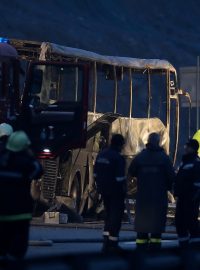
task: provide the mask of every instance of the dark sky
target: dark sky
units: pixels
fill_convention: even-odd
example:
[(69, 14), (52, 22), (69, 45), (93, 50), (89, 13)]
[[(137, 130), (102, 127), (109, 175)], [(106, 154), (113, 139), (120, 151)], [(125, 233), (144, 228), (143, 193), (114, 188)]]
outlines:
[(176, 67), (187, 65), (194, 65), (196, 62), (196, 57), (200, 52), (200, 1), (196, 0), (185, 1), (175, 0), (94, 0), (28, 0), (1, 0), (0, 5), (1, 10), (0, 23), (0, 35), (15, 38), (44, 41), (49, 41), (73, 47), (78, 47), (109, 55), (116, 55), (137, 57), (144, 58), (165, 58), (172, 62)]

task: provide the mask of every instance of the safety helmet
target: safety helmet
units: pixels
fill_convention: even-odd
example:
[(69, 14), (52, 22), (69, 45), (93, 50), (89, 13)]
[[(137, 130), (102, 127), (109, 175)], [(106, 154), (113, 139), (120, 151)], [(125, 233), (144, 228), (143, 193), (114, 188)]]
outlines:
[(28, 148), (28, 147), (31, 143), (31, 142), (27, 135), (24, 131), (17, 131), (13, 133), (12, 133), (8, 139), (6, 146), (6, 150), (7, 149), (13, 152), (19, 152), (24, 150)]
[(0, 138), (4, 136), (9, 136), (13, 133), (13, 129), (12, 126), (6, 123), (2, 123), (1, 125), (0, 123)]

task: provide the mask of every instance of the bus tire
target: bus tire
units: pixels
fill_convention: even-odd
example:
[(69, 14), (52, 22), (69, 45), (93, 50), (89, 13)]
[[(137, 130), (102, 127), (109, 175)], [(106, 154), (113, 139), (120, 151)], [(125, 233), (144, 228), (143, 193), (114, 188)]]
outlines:
[(73, 179), (70, 193), (70, 197), (73, 199), (74, 207), (75, 211), (78, 212), (79, 212), (80, 205), (81, 199), (81, 191), (80, 178), (77, 173)]

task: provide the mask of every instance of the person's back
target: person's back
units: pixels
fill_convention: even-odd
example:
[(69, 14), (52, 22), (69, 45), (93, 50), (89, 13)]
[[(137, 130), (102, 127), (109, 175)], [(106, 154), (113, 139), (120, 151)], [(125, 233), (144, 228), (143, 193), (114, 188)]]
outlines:
[(156, 147), (147, 146), (147, 148), (140, 153), (135, 159), (134, 164), (133, 162), (134, 167), (130, 166), (129, 173), (137, 177), (137, 187), (138, 191), (143, 190), (147, 190), (147, 196), (152, 196), (154, 192), (157, 194), (157, 198), (160, 197), (167, 196), (166, 191), (171, 189), (172, 185), (172, 180), (168, 173), (168, 167), (169, 159), (162, 148)]
[[(175, 196), (186, 201), (191, 201), (195, 195), (196, 191), (200, 185), (200, 181), (199, 177), (200, 173), (200, 159), (197, 155), (196, 152), (195, 154), (183, 155), (181, 164), (180, 165), (176, 178), (175, 187), (175, 191), (174, 189)], [(195, 188), (195, 184), (197, 185)]]
[(43, 172), (40, 164), (33, 156), (29, 146), (31, 142), (27, 136), (23, 131), (18, 131), (11, 134), (5, 148), (1, 153), (0, 158), (0, 256), (10, 255), (21, 259), (24, 256), (27, 249), (28, 243), (29, 223), (32, 217), (32, 210), (33, 202), (30, 193), (31, 180), (39, 178)]
[(175, 220), (176, 228), (179, 240), (179, 244), (181, 248), (186, 248), (189, 244), (195, 247), (200, 248), (200, 233), (198, 217), (199, 213), (200, 197), (200, 160), (198, 156), (199, 143), (195, 139), (191, 139), (185, 144), (184, 149), (184, 154), (177, 174), (174, 193), (177, 198)]
[(114, 134), (111, 140), (111, 144), (109, 148), (100, 152), (96, 159), (94, 170), (94, 175), (98, 190), (102, 197), (105, 211), (104, 228), (103, 237), (104, 235), (103, 251), (106, 252), (110, 250), (119, 250), (118, 243), (118, 237), (121, 225), (124, 209), (124, 202), (126, 191), (125, 161), (124, 157), (120, 154), (122, 150), (125, 143), (123, 136), (119, 134)]
[[(0, 157), (0, 221), (4, 215), (27, 214), (31, 219), (32, 207), (33, 202), (30, 194), (30, 190), (31, 180), (35, 177), (36, 179), (40, 176), (41, 170), (40, 166), (33, 156), (26, 151), (18, 152), (12, 152), (8, 150), (4, 150)], [(37, 176), (37, 169), (39, 174)]]
[[(118, 193), (118, 191), (121, 191), (121, 186), (123, 182), (125, 173), (124, 168), (125, 170), (125, 160), (123, 156), (117, 151), (111, 147), (108, 148), (101, 151), (97, 157), (95, 165), (95, 170), (96, 180), (98, 191), (99, 193), (103, 194), (107, 194), (111, 196), (112, 196), (113, 193)], [(122, 177), (123, 179), (120, 178)]]
[(168, 200), (167, 195), (167, 191), (171, 190), (173, 181), (175, 176), (173, 168), (168, 156), (166, 155), (164, 151), (159, 145), (159, 135), (152, 133), (149, 137), (149, 141), (145, 150), (138, 154), (132, 162), (129, 168), (129, 175), (137, 178), (136, 210), (135, 224), (135, 228), (138, 233), (146, 234), (138, 237), (143, 239), (138, 239), (138, 244), (144, 240), (145, 245), (147, 243), (148, 233), (156, 235), (155, 239), (160, 243), (159, 241), (161, 233), (165, 230), (167, 207)]

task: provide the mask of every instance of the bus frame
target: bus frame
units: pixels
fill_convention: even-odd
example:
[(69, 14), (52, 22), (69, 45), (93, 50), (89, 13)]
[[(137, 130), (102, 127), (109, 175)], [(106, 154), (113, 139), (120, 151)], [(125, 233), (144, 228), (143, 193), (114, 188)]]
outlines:
[[(98, 199), (98, 195), (96, 192), (93, 174), (93, 167), (96, 156), (101, 149), (108, 146), (110, 138), (113, 132), (119, 131), (119, 129), (112, 126), (119, 120), (124, 121), (124, 126), (131, 125), (131, 132), (134, 128), (134, 121), (141, 121), (134, 118), (133, 111), (134, 73), (146, 74), (147, 82), (147, 116), (144, 120), (144, 127), (148, 122), (147, 132), (141, 146), (137, 150), (125, 155), (128, 164), (138, 151), (145, 147), (147, 135), (151, 132), (160, 132), (164, 130), (165, 137), (163, 145), (167, 153), (171, 155), (172, 160), (175, 164), (178, 149), (179, 127), (180, 113), (179, 115), (180, 97), (189, 98), (188, 93), (179, 89), (176, 70), (168, 61), (156, 59), (141, 59), (125, 57), (109, 56), (101, 55), (96, 53), (46, 42), (40, 43), (36, 43), (28, 41), (23, 41), (11, 40), (11, 44), (17, 49), (22, 58), (28, 59), (48, 61), (63, 62), (89, 65), (91, 91), (88, 100), (91, 106), (88, 112), (87, 143), (86, 148), (74, 149), (66, 149), (66, 152), (61, 156), (56, 156), (56, 164), (58, 173), (54, 192), (49, 196), (45, 189), (48, 188), (49, 178), (49, 174), (43, 178), (41, 199), (51, 204), (57, 202), (69, 205), (74, 208), (81, 214), (88, 210), (96, 207)], [(166, 117), (166, 123), (155, 129), (149, 129), (151, 122), (151, 74), (162, 73), (166, 79), (166, 109), (165, 113)], [(98, 104), (98, 70), (106, 67), (108, 79), (113, 81), (113, 89), (109, 89), (113, 96), (112, 111), (102, 112), (97, 110)], [(129, 79), (128, 88), (129, 92), (128, 115), (125, 117), (118, 113), (118, 85), (125, 73)], [(170, 122), (174, 120), (173, 148), (170, 154)], [(172, 102), (175, 102), (174, 111), (175, 115), (171, 115)], [(51, 165), (48, 160), (45, 160), (47, 167)], [(100, 132), (97, 143), (96, 136)], [(98, 150), (94, 150), (96, 143)]]

